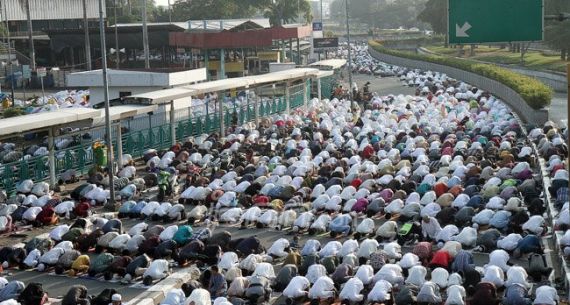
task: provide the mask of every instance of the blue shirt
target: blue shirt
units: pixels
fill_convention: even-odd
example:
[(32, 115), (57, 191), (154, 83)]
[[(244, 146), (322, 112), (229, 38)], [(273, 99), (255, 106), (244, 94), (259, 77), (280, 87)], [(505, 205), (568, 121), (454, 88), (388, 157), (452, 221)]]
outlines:
[(510, 221), (510, 216), (511, 216), (510, 212), (502, 210), (497, 212), (496, 212), (491, 219), (489, 223), (492, 227), (494, 227), (498, 229), (503, 229), (507, 227)]
[(334, 218), (331, 222), (329, 226), (330, 229), (333, 230), (336, 228), (338, 228), (348, 226), (352, 223), (352, 218), (351, 216), (347, 214), (337, 216), (335, 219)]

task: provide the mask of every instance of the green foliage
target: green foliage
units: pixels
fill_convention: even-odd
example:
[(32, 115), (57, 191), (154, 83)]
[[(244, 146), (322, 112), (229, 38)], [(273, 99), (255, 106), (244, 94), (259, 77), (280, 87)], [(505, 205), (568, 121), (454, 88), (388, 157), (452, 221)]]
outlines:
[[(570, 52), (570, 20), (563, 21), (551, 20), (546, 22), (545, 33), (545, 43), (555, 50), (566, 50)], [(556, 15), (560, 13), (570, 13), (570, 1), (566, 0), (545, 0), (545, 14), (550, 15)]]
[(14, 107), (6, 109), (3, 112), (3, 117), (6, 118), (14, 117), (23, 115), (24, 113), (23, 109), (21, 108)]
[(428, 0), (423, 11), (417, 16), (418, 20), (422, 21), (431, 25), (432, 30), (437, 33), (442, 34), (446, 33), (447, 29), (446, 13), (447, 5), (447, 0)]
[(110, 24), (115, 24), (115, 7), (116, 5), (117, 17), (117, 23), (123, 23), (142, 22), (142, 1), (145, 1), (147, 10), (147, 21), (152, 22), (156, 22), (156, 14), (157, 8), (154, 0), (106, 0), (106, 12)]
[[(406, 28), (415, 27), (423, 27), (423, 23), (417, 20), (416, 16), (420, 13), (424, 6), (427, 0), (399, 0), (395, 1), (377, 0), (348, 0), (349, 4), (349, 14), (352, 22), (358, 22), (366, 24), (370, 27), (375, 28), (397, 28), (401, 26)], [(336, 18), (345, 18), (345, 0), (334, 0), (331, 5), (331, 15)]]
[(382, 45), (388, 48), (391, 48), (392, 46), (396, 46), (404, 44), (409, 45), (415, 45), (420, 46), (432, 44), (439, 44), (445, 41), (443, 36), (439, 36), (435, 35), (437, 36), (427, 37), (417, 37), (405, 39), (394, 40), (390, 40), (382, 41)]
[(500, 82), (516, 91), (533, 109), (540, 109), (550, 104), (552, 97), (552, 92), (550, 88), (541, 82), (530, 77), (525, 76), (500, 67), (489, 64), (484, 64), (470, 60), (450, 57), (437, 55), (426, 55), (390, 49), (386, 48), (376, 41), (370, 41), (368, 45), (379, 52), (390, 55), (406, 58), (434, 63), (453, 67), (478, 74), (495, 80)]
[(276, 26), (281, 26), (282, 24), (291, 23), (295, 22), (301, 14), (304, 21), (308, 23), (312, 21), (311, 7), (308, 0), (274, 0), (276, 1), (271, 1), (265, 5), (264, 12), (264, 16), (269, 19), (271, 25)]
[(249, 18), (255, 15), (256, 11), (260, 10), (267, 6), (270, 2), (269, 0), (198, 0), (180, 0), (175, 2), (174, 1), (172, 16), (173, 14), (173, 21), (200, 20), (211, 19)]

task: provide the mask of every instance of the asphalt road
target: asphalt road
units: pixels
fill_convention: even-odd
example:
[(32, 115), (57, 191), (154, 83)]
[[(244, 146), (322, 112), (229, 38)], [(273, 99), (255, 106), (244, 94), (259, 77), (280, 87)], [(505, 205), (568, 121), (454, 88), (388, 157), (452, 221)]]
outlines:
[(568, 126), (568, 93), (562, 93), (554, 92), (552, 102), (549, 108), (549, 119), (560, 125), (564, 126)]
[[(51, 297), (56, 298), (63, 296), (72, 285), (79, 284), (85, 285), (88, 289), (90, 294), (97, 294), (106, 288), (113, 288), (119, 291), (123, 296), (124, 301), (130, 300), (145, 290), (122, 285), (120, 283), (99, 281), (95, 280), (71, 278), (51, 275), (34, 271), (20, 271), (10, 270), (13, 274), (9, 275), (5, 275), (8, 280), (19, 280), (25, 283), (36, 282), (41, 283)], [(371, 81), (371, 90), (381, 95), (394, 94), (414, 94), (415, 89), (403, 85), (395, 78), (378, 78), (371, 76), (354, 74), (353, 79), (360, 87), (367, 81)], [(260, 229), (252, 228), (241, 230), (235, 226), (220, 226), (216, 230), (227, 230), (231, 232), (234, 238), (238, 238), (256, 235), (265, 247), (269, 248), (273, 242), (282, 237), (291, 239), (293, 235), (286, 235), (287, 231), (278, 231), (271, 229)], [(23, 242), (30, 239), (34, 236), (48, 232), (53, 228), (35, 228), (28, 231), (19, 232), (21, 235), (9, 237), (5, 236), (0, 238), (0, 246), (11, 245)], [(488, 255), (483, 253), (474, 253), (476, 265), (482, 266), (488, 262)], [(300, 243), (303, 244), (308, 238), (316, 238), (320, 240), (322, 245), (331, 240), (328, 234), (319, 237), (305, 235), (301, 236)], [(123, 225), (126, 230), (139, 222), (139, 220), (128, 219), (123, 221)], [(386, 220), (382, 219), (375, 219), (376, 227)], [(515, 261), (512, 263), (524, 264), (524, 261)], [(72, 190), (74, 186), (68, 186), (67, 189)], [(280, 267), (276, 266), (276, 274)], [(409, 247), (403, 249), (409, 251)], [(151, 225), (156, 223), (148, 222)]]

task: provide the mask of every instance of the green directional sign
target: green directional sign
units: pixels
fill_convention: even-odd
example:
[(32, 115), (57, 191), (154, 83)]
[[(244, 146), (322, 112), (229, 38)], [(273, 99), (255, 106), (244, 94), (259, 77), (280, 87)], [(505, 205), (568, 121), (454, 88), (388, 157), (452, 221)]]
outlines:
[(538, 41), (543, 40), (543, 0), (448, 0), (448, 31), (449, 43), (454, 44), (469, 44), (499, 42), (534, 41)]

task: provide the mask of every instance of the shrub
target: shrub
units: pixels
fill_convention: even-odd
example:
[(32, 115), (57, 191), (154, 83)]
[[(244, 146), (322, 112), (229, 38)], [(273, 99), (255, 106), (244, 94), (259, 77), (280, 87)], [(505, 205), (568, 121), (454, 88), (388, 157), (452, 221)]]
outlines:
[(20, 108), (16, 108), (12, 107), (14, 108), (9, 108), (4, 110), (3, 113), (3, 117), (6, 118), (14, 117), (19, 116), (24, 114), (24, 111)]
[(369, 46), (379, 52), (389, 55), (439, 64), (453, 67), (478, 74), (488, 78), (493, 79), (513, 89), (526, 101), (528, 105), (535, 109), (540, 109), (550, 104), (552, 97), (552, 91), (548, 86), (533, 78), (513, 72), (507, 69), (495, 66), (491, 64), (485, 64), (465, 59), (461, 59), (437, 55), (426, 55), (390, 49), (375, 41), (369, 41)]

